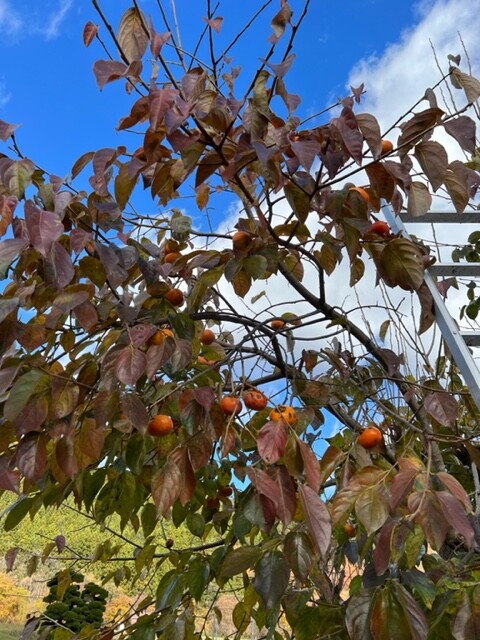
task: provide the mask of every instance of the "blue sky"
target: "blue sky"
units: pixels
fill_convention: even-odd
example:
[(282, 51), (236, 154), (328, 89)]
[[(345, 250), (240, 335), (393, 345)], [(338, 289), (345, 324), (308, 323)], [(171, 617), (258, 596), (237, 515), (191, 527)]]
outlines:
[[(66, 174), (77, 157), (85, 151), (119, 143), (121, 138), (114, 130), (121, 116), (128, 112), (131, 99), (126, 95), (122, 84), (107, 85), (102, 93), (98, 90), (92, 70), (93, 61), (106, 56), (97, 42), (87, 50), (82, 43), (82, 27), (89, 20), (99, 23), (99, 17), (90, 1), (82, 0), (0, 0), (0, 119), (24, 125), (18, 133), (18, 140), (23, 152), (50, 171), (62, 175)], [(332, 99), (344, 94), (350, 72), (360, 60), (382, 55), (388, 45), (399, 41), (403, 32), (412, 27), (419, 18), (417, 3), (407, 0), (392, 3), (377, 0), (334, 2), (312, 2), (312, 9), (296, 44), (297, 59), (287, 79), (289, 90), (303, 95), (300, 113), (304, 116), (323, 108)], [(244, 39), (234, 54), (234, 64), (242, 64), (245, 74), (268, 50), (267, 38), (271, 32), (268, 23), (280, 3), (275, 1), (248, 37)], [(188, 49), (193, 34), (203, 27), (204, 3), (197, 0), (177, 0), (178, 14), (184, 34), (184, 46)], [(259, 6), (253, 2), (237, 3), (225, 2), (225, 6), (238, 7), (224, 12), (225, 23), (217, 42), (229, 41), (237, 25), (246, 23), (246, 5)], [(131, 5), (128, 1), (102, 0), (101, 5), (116, 28), (123, 12)], [(163, 31), (154, 0), (144, 0), (141, 5), (146, 15), (152, 15), (158, 31)], [(108, 40), (103, 24), (100, 33)], [(293, 10), (301, 4), (292, 0)]]

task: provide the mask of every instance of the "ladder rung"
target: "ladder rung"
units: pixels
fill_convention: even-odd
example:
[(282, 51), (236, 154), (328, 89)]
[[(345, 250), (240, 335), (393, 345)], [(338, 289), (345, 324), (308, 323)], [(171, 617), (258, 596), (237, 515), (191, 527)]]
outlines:
[(469, 346), (480, 346), (480, 332), (461, 332), (461, 335), (468, 347)]
[(403, 212), (400, 212), (399, 216), (404, 223), (438, 223), (459, 224), (463, 223), (476, 224), (480, 223), (480, 212), (465, 212), (461, 214), (454, 212), (432, 212), (432, 211), (422, 216), (413, 216)]
[(480, 263), (436, 263), (431, 265), (428, 269), (431, 275), (436, 276), (457, 276), (480, 277)]

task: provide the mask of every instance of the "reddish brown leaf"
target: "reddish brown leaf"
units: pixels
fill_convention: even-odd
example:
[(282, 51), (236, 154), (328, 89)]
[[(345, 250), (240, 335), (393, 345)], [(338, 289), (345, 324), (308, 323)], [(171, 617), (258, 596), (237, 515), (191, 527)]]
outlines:
[(79, 472), (79, 467), (75, 452), (75, 448), (74, 429), (70, 428), (67, 428), (63, 436), (58, 439), (55, 445), (55, 455), (58, 466), (68, 478), (72, 478)]
[(193, 437), (189, 439), (188, 446), (189, 454), (193, 469), (196, 471), (204, 466), (210, 459), (211, 454), (212, 456), (213, 443), (210, 437), (202, 430), (197, 432)]
[(336, 127), (348, 152), (357, 164), (361, 165), (363, 158), (362, 150), (363, 148), (363, 136), (357, 125), (356, 119), (352, 110), (348, 108), (344, 108), (340, 117), (333, 119), (331, 124)]
[(440, 391), (436, 391), (425, 397), (424, 404), (426, 411), (438, 422), (442, 425), (453, 428), (456, 422), (458, 411), (458, 402), (452, 394)]
[(469, 496), (464, 488), (457, 479), (448, 473), (444, 472), (440, 472), (436, 474), (439, 480), (440, 479), (442, 483), (448, 490), (459, 502), (463, 504), (466, 513), (472, 513), (473, 509)]
[(98, 195), (103, 196), (109, 196), (108, 185), (109, 176), (107, 172), (117, 157), (117, 150), (112, 148), (103, 148), (96, 152), (93, 157), (92, 163), (94, 174), (94, 176), (91, 181), (93, 187)]
[(276, 514), (284, 526), (288, 526), (292, 520), (297, 508), (297, 502), (294, 484), (286, 468), (282, 465), (273, 468), (269, 470), (269, 475), (274, 481), (278, 489), (277, 498), (275, 505), (276, 509)]
[(224, 18), (220, 16), (219, 16), (212, 19), (209, 19), (205, 17), (203, 19), (208, 25), (218, 33), (219, 33), (223, 24)]
[(110, 60), (99, 60), (94, 63), (93, 68), (97, 83), (101, 90), (106, 84), (126, 76), (127, 66), (121, 62)]
[(80, 451), (87, 456), (94, 460), (100, 459), (103, 449), (105, 438), (107, 431), (102, 427), (97, 425), (96, 421), (92, 418), (85, 417), (82, 421), (77, 440), (77, 443)]
[(20, 472), (13, 468), (11, 456), (2, 455), (0, 458), (0, 489), (19, 493), (20, 485)]
[(25, 219), (31, 242), (35, 248), (43, 257), (47, 257), (51, 250), (53, 243), (59, 239), (64, 232), (64, 228), (59, 216), (53, 212), (42, 210), (36, 207), (32, 201), (28, 200), (25, 204)]
[(411, 147), (423, 137), (431, 134), (431, 130), (435, 125), (439, 124), (444, 113), (443, 111), (437, 108), (430, 108), (416, 114), (408, 121), (400, 125), (402, 133), (397, 142), (398, 147), (400, 147), (399, 152), (402, 157), (407, 154)]
[(434, 192), (443, 184), (448, 165), (448, 157), (444, 147), (439, 142), (432, 141), (418, 143), (415, 148), (415, 156), (431, 185)]
[(13, 215), (18, 204), (18, 200), (15, 196), (9, 195), (0, 195), (0, 237), (5, 234), (13, 219)]
[(430, 209), (432, 202), (432, 197), (426, 185), (420, 182), (412, 182), (411, 186), (408, 193), (407, 212), (410, 216), (419, 217), (425, 215)]
[(147, 359), (145, 353), (136, 348), (131, 345), (128, 345), (120, 351), (116, 361), (115, 369), (115, 373), (117, 377), (123, 384), (133, 386), (144, 373), (146, 369)]
[(320, 466), (320, 482), (324, 483), (341, 464), (345, 460), (346, 454), (342, 450), (335, 446), (329, 445), (319, 462)]
[(304, 467), (304, 471), (307, 483), (312, 489), (318, 493), (321, 485), (320, 468), (319, 462), (311, 447), (304, 441), (300, 440), (299, 443), (300, 452), (302, 457)]
[(136, 393), (128, 393), (123, 395), (121, 404), (123, 413), (136, 430), (145, 435), (149, 423), (150, 417), (142, 401)]
[(43, 425), (48, 415), (48, 401), (46, 395), (34, 395), (29, 398), (28, 402), (22, 410), (13, 421), (16, 429), (17, 435), (23, 435), (32, 431), (39, 431), (41, 426)]
[(418, 491), (411, 494), (408, 499), (408, 507), (411, 513), (415, 513), (417, 522), (419, 523), (423, 530), (427, 541), (435, 550), (439, 550), (442, 546), (444, 542), (449, 528), (449, 524), (445, 516), (442, 508), (434, 492), (427, 490), (426, 492)]
[(460, 162), (460, 165), (453, 161), (450, 165), (446, 173), (444, 182), (453, 204), (457, 213), (463, 213), (470, 199), (466, 172), (466, 168)]
[(191, 461), (189, 451), (187, 447), (177, 447), (169, 456), (170, 460), (175, 463), (180, 471), (181, 478), (179, 495), (178, 496), (182, 505), (186, 505), (191, 499), (195, 491), (196, 485), (196, 480), (194, 470)]
[(149, 95), (149, 113), (150, 125), (153, 131), (163, 126), (166, 114), (174, 105), (178, 95), (178, 91), (176, 89), (168, 88), (163, 89), (151, 88)]
[(18, 446), (17, 450), (16, 459), (17, 465), (21, 473), (30, 481), (35, 482), (41, 478), (46, 468), (47, 462), (47, 452), (45, 440), (42, 434), (30, 433), (23, 437)]
[(167, 362), (173, 354), (175, 350), (175, 343), (173, 339), (167, 337), (161, 345), (153, 345), (148, 348), (147, 355), (146, 373), (149, 379), (155, 379), (158, 372), (165, 362)]
[(390, 510), (394, 513), (399, 505), (403, 502), (410, 491), (417, 476), (419, 471), (414, 465), (410, 466), (409, 465), (401, 469), (395, 476), (390, 486)]
[(302, 485), (299, 488), (299, 492), (307, 525), (316, 547), (323, 559), (325, 559), (331, 542), (332, 528), (330, 514), (326, 506), (315, 491), (308, 486)]
[(420, 335), (429, 329), (435, 321), (435, 313), (432, 293), (424, 281), (421, 286), (417, 291), (417, 294), (420, 302), (421, 308), (420, 318), (418, 330), (419, 335)]
[(469, 520), (466, 515), (464, 507), (462, 503), (458, 501), (456, 497), (450, 493), (445, 491), (436, 491), (436, 496), (441, 506), (445, 519), (452, 528), (458, 533), (462, 535), (465, 540), (466, 546), (470, 548), (474, 545), (475, 539), (475, 532)]
[(464, 115), (445, 121), (443, 125), (448, 134), (452, 136), (458, 143), (462, 149), (473, 155), (475, 153), (476, 143), (476, 124), (471, 118), (465, 115)]
[(246, 472), (252, 484), (256, 488), (257, 492), (266, 497), (275, 505), (277, 503), (279, 495), (279, 488), (275, 482), (266, 472), (261, 469), (249, 467)]
[(157, 331), (157, 327), (150, 323), (146, 322), (135, 325), (128, 330), (128, 335), (132, 344), (136, 347), (140, 347), (144, 345), (151, 336)]
[(48, 258), (48, 262), (51, 269), (52, 278), (57, 289), (62, 290), (71, 282), (75, 275), (75, 270), (70, 255), (60, 242), (56, 241), (52, 244)]
[(83, 32), (83, 41), (85, 46), (88, 47), (94, 39), (98, 33), (99, 29), (98, 25), (97, 25), (90, 21), (88, 21), (85, 25)]
[(8, 140), (8, 139), (12, 134), (20, 125), (13, 125), (6, 122), (0, 119), (0, 139), (5, 142)]
[[(381, 154), (381, 130), (377, 119), (373, 115), (366, 113), (359, 114), (356, 114), (356, 119), (358, 126), (370, 149), (374, 158), (378, 158)], [(363, 90), (363, 84), (361, 89)], [(378, 166), (383, 166), (379, 164)]]
[(275, 16), (272, 20), (271, 25), (274, 31), (274, 35), (272, 35), (269, 39), (272, 43), (276, 43), (281, 38), (285, 31), (286, 25), (290, 23), (292, 14), (292, 11), (287, 1), (284, 3), (281, 9)]
[(389, 172), (383, 163), (375, 163), (366, 166), (365, 170), (368, 176), (371, 185), (379, 197), (384, 198), (388, 201), (392, 200), (395, 188), (395, 180), (390, 171)]
[(171, 36), (171, 32), (161, 33), (156, 32), (152, 21), (150, 19), (150, 42), (151, 52), (154, 58), (158, 57), (164, 44), (170, 40)]
[(216, 399), (216, 395), (214, 389), (211, 387), (199, 387), (194, 390), (194, 397), (197, 403), (201, 405), (205, 411), (209, 412)]
[(278, 461), (284, 454), (288, 436), (288, 428), (284, 420), (267, 422), (260, 430), (258, 434), (257, 443), (258, 453), (267, 464), (272, 464)]
[(390, 518), (381, 529), (376, 540), (375, 548), (373, 554), (373, 561), (376, 574), (379, 576), (383, 575), (389, 567), (391, 558), (392, 536), (394, 529), (398, 523), (394, 520)]
[(164, 516), (168, 514), (169, 510), (173, 505), (180, 494), (182, 483), (182, 476), (179, 468), (171, 459), (167, 459), (165, 465), (152, 477), (151, 486), (152, 497), (157, 508), (158, 513)]

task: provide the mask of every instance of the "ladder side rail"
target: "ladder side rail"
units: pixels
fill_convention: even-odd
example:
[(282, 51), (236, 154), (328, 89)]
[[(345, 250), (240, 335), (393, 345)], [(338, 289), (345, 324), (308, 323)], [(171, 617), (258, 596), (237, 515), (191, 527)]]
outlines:
[[(480, 411), (480, 373), (471, 353), (462, 337), (458, 327), (454, 320), (450, 314), (432, 276), (426, 271), (424, 277), (425, 282), (432, 295), (435, 308), (435, 316), (436, 322), (445, 341), (456, 363), (459, 368), (473, 398)], [(396, 233), (401, 232), (405, 238), (411, 239), (407, 231), (406, 231), (400, 218), (395, 215), (389, 205), (382, 203), (382, 211), (386, 219), (392, 230)]]

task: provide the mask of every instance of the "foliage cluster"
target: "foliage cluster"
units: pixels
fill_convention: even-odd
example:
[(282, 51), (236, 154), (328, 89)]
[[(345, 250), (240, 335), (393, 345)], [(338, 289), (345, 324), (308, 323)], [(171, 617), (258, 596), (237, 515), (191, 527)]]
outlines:
[[(298, 1), (295, 14), (286, 0), (272, 13), (272, 0), (259, 4), (244, 29), (236, 31), (208, 1), (195, 52), (185, 52), (165, 2), (157, 3), (167, 31), (159, 33), (134, 0), (115, 31), (97, 1), (92, 2), (104, 26), (86, 24), (84, 44), (99, 43), (109, 54), (93, 66), (98, 86), (124, 81), (132, 105), (117, 127), (136, 140), (134, 150), (121, 146), (88, 151), (75, 162), (68, 181), (47, 172), (21, 153), (14, 125), (0, 121), (0, 139), (12, 141), (13, 153), (0, 156), (0, 276), (6, 280), (0, 299), (0, 489), (19, 495), (2, 524), (9, 532), (25, 519), (71, 500), (101, 527), (114, 515), (118, 517), (118, 544), (100, 543), (91, 562), (115, 563), (122, 544), (122, 566), (112, 568), (104, 579), (135, 584), (145, 577), (152, 585), (118, 637), (192, 640), (207, 637), (202, 602), (205, 596), (234, 590), (238, 600), (231, 615), (239, 639), (252, 622), (269, 638), (356, 640), (472, 639), (480, 626), (478, 573), (480, 546), (478, 456), (479, 413), (448, 352), (432, 363), (399, 319), (398, 310), (386, 302), (380, 336), (373, 334), (362, 318), (338, 304), (338, 274), (347, 269), (348, 288), (354, 288), (374, 265), (382, 292), (402, 289), (415, 294), (420, 308), (419, 334), (434, 325), (433, 301), (423, 277), (432, 259), (426, 246), (378, 225), (383, 205), (418, 216), (428, 212), (435, 192), (446, 196), (459, 214), (473, 204), (480, 182), (476, 128), (480, 81), (460, 68), (460, 56), (450, 56), (448, 72), (395, 124), (400, 135), (389, 145), (375, 116), (361, 111), (362, 86), (338, 102), (326, 122), (304, 122), (298, 114), (301, 99), (288, 91), (285, 79), (295, 60), (291, 50), (309, 11), (310, 0)], [(270, 48), (251, 78), (240, 83), (240, 69), (228, 59), (237, 42), (270, 11)], [(194, 193), (196, 220), (233, 199), (239, 213), (225, 234), (200, 226), (181, 208)], [(165, 518), (190, 531), (200, 543), (179, 547), (176, 540), (158, 541)], [(153, 214), (139, 213), (134, 204), (139, 183), (160, 208)], [(436, 132), (447, 133), (472, 162), (450, 159)], [(415, 349), (420, 365), (414, 376), (403, 353), (393, 350), (396, 343)], [(466, 97), (462, 106), (438, 106), (444, 87)], [(261, 410), (242, 405), (251, 390), (260, 390), (269, 401)], [(168, 428), (152, 434), (151, 421), (160, 414)], [(338, 429), (326, 443), (321, 432), (333, 421)], [(270, 303), (269, 292), (280, 283), (281, 301)], [(141, 543), (125, 536), (128, 526), (143, 536)], [(365, 446), (364, 428), (381, 435)], [(353, 563), (357, 576), (347, 583), (344, 574)], [(364, 171), (366, 185), (348, 182)], [(102, 27), (111, 39), (114, 54), (103, 40)], [(217, 52), (216, 38), (229, 34)], [(208, 327), (216, 339), (201, 339)], [(214, 595), (210, 608), (221, 616)], [(51, 547), (64, 545), (59, 533)]]
[(57, 628), (65, 628), (71, 631), (76, 632), (99, 629), (103, 621), (108, 591), (91, 582), (84, 584), (81, 589), (79, 584), (83, 583), (84, 577), (81, 573), (67, 571), (56, 574), (47, 584), (50, 589), (49, 594), (44, 599), (47, 605), (40, 621), (39, 629), (47, 628), (51, 629), (46, 636), (49, 640), (55, 638)]

